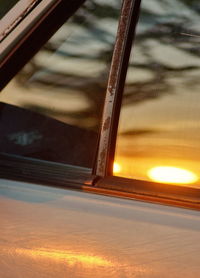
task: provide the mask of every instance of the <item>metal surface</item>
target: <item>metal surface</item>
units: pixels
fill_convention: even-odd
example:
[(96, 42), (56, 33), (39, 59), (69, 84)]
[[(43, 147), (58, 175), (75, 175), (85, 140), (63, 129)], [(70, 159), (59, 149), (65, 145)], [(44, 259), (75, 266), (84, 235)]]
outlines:
[(163, 184), (145, 181), (116, 177), (110, 177), (112, 176), (98, 180), (95, 185), (95, 189), (98, 193), (103, 194), (109, 196), (114, 196), (138, 200), (160, 204), (173, 206), (192, 209), (200, 210), (200, 195), (199, 188), (194, 188), (187, 186), (174, 185), (170, 186), (169, 184)]
[(122, 97), (128, 64), (132, 43), (137, 22), (139, 13), (140, 4), (141, 0), (124, 0), (123, 3), (119, 24), (117, 36), (112, 61), (107, 90), (106, 95), (105, 104), (103, 113), (101, 133), (97, 161), (96, 173), (95, 174), (102, 177), (106, 175), (112, 174), (112, 167), (114, 156), (116, 136), (118, 123)]
[(0, 277), (5, 278), (41, 277), (56, 278), (88, 278), (92, 277), (107, 278), (180, 278), (184, 277), (191, 278), (198, 278), (200, 274), (200, 244), (200, 214), (196, 211), (168, 207), (139, 202), (107, 197), (67, 190), (39, 186), (23, 183), (0, 180), (0, 213), (1, 223), (0, 246)]

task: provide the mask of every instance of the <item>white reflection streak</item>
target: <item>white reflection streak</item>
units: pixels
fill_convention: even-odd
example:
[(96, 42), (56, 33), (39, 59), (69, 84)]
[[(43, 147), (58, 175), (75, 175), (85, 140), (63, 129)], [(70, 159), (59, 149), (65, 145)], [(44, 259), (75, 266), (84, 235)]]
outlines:
[(200, 35), (196, 35), (187, 33), (179, 33), (182, 35), (193, 37), (200, 38)]

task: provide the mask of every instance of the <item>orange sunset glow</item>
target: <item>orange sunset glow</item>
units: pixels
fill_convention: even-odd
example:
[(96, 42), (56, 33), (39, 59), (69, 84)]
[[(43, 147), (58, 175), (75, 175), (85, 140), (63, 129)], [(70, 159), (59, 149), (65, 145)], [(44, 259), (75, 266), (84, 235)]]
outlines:
[(122, 168), (120, 164), (116, 162), (114, 162), (113, 167), (113, 172), (116, 174), (121, 172)]
[(171, 165), (164, 160), (160, 160), (160, 164), (157, 160), (145, 158), (143, 160), (142, 158), (132, 159), (127, 157), (123, 157), (117, 156), (118, 160), (114, 163), (113, 170), (113, 174), (116, 176), (139, 179), (140, 180), (147, 180), (155, 182), (180, 185), (189, 184), (193, 186), (197, 186), (197, 183), (199, 179), (197, 168), (195, 168), (193, 163), (181, 163), (174, 160)]
[(168, 166), (158, 166), (149, 170), (147, 174), (148, 174), (148, 176), (152, 181), (164, 183), (183, 184), (190, 184), (195, 183), (198, 179), (197, 175), (192, 172), (188, 170), (176, 167)]
[(59, 260), (63, 260), (70, 265), (77, 264), (75, 263), (80, 263), (88, 267), (105, 267), (112, 266), (112, 263), (104, 258), (97, 255), (93, 255), (85, 253), (78, 253), (70, 251), (65, 250), (65, 251), (61, 250), (41, 249), (26, 249), (18, 248), (15, 253), (32, 257), (43, 257), (48, 259)]

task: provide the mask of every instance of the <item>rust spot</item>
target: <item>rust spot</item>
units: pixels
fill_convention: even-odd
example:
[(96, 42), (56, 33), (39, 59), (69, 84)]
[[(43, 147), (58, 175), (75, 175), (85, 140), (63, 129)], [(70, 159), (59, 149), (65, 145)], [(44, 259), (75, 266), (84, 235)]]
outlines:
[(106, 155), (106, 148), (104, 148), (100, 154), (99, 169), (99, 170), (102, 174), (104, 170), (105, 159)]
[(103, 131), (107, 130), (108, 128), (109, 130), (110, 125), (111, 117), (108, 117), (105, 121), (103, 127)]
[[(115, 88), (111, 85), (109, 86), (108, 87), (108, 91), (111, 96), (113, 96), (115, 91)], [(111, 82), (111, 81), (110, 80), (110, 82)]]

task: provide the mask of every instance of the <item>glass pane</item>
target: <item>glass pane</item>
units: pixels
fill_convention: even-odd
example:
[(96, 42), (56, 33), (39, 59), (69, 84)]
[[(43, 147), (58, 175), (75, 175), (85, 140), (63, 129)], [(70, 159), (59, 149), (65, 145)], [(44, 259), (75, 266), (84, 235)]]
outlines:
[(170, 1), (144, 0), (142, 4), (142, 10), (136, 34), (136, 40), (129, 68), (120, 119), (114, 170), (115, 175), (137, 179), (178, 184), (188, 184), (198, 187), (200, 175), (200, 72), (200, 34), (199, 30), (200, 14), (199, 0), (176, 0)]
[(0, 96), (0, 126), (1, 130), (0, 139), (0, 151), (35, 158), (87, 167), (92, 167), (96, 152), (101, 114), (108, 74), (117, 27), (117, 23), (120, 7), (120, 1), (96, 1), (87, 1), (79, 10), (51, 39), (41, 50), (8, 85), (2, 92)]

